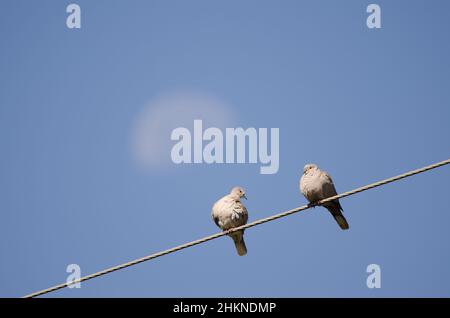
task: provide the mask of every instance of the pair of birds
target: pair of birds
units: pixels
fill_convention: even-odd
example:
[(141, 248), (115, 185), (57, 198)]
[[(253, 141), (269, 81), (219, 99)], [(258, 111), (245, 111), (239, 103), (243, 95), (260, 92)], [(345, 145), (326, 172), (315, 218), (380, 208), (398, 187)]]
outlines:
[[(240, 200), (246, 198), (244, 189), (240, 187), (234, 187), (229, 194), (217, 201), (212, 208), (212, 217), (217, 226), (225, 231), (247, 224), (248, 219), (248, 214), (247, 210)], [(319, 169), (317, 165), (313, 164), (306, 164), (304, 168), (303, 174), (300, 180), (300, 191), (311, 204), (313, 204), (321, 200), (337, 195), (336, 189), (332, 180), (328, 173)], [(347, 230), (349, 226), (342, 212), (343, 210), (338, 199), (324, 203), (323, 205), (332, 215), (342, 230)], [(242, 256), (246, 254), (247, 250), (244, 239), (244, 229), (230, 233), (229, 235), (233, 240), (238, 254)]]

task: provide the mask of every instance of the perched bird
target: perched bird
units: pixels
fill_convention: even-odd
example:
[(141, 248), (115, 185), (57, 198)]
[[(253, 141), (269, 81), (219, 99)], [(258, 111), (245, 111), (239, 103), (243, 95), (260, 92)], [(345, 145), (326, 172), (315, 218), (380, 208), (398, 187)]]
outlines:
[[(234, 187), (229, 194), (223, 197), (214, 204), (212, 210), (212, 217), (217, 226), (225, 231), (246, 224), (248, 219), (248, 213), (246, 207), (240, 202), (241, 198), (246, 198), (244, 189), (240, 187)], [(243, 256), (248, 252), (243, 238), (244, 230), (241, 230), (228, 234), (233, 239), (238, 255)]]
[[(337, 193), (333, 182), (330, 176), (325, 171), (321, 171), (316, 164), (305, 164), (303, 174), (300, 180), (300, 191), (310, 203), (315, 203), (321, 200), (337, 195)], [(349, 226), (342, 212), (343, 210), (338, 199), (323, 204), (324, 207), (327, 208), (341, 228), (341, 229), (345, 230), (349, 228)]]

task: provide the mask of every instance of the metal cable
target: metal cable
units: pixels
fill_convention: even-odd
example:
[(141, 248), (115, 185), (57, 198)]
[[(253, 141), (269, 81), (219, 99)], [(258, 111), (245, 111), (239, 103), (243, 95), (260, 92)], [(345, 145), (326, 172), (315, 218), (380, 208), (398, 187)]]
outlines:
[(345, 197), (393, 182), (446, 165), (450, 163), (450, 159), (448, 159), (419, 169), (418, 169), (383, 180), (346, 192), (328, 198), (320, 201), (314, 204), (305, 205), (265, 218), (257, 220), (248, 224), (215, 234), (193, 241), (153, 254), (125, 263), (79, 278), (68, 283), (61, 284), (24, 296), (24, 298), (31, 298), (46, 294), (66, 287), (72, 285), (79, 283), (129, 267), (140, 263), (166, 255), (218, 238), (229, 234), (233, 232), (249, 228), (268, 222), (296, 213), (310, 208), (314, 206), (321, 205), (327, 202)]

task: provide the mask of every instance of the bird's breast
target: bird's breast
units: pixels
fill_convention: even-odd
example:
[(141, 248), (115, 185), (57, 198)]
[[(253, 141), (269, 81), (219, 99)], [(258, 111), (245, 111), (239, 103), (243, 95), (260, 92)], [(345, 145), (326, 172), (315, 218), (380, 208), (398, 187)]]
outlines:
[(316, 176), (306, 175), (302, 178), (301, 183), (301, 190), (304, 196), (311, 202), (316, 201), (321, 199), (322, 189), (322, 185), (320, 181)]

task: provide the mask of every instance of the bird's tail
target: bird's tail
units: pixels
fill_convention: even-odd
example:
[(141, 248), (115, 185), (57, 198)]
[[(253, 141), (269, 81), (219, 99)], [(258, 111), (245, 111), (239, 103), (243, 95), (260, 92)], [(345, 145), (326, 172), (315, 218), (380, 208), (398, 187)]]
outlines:
[(243, 236), (243, 232), (241, 231), (237, 231), (239, 232), (232, 233), (232, 235), (230, 235), (234, 242), (237, 252), (239, 256), (242, 256), (247, 254), (247, 250)]
[(349, 229), (349, 225), (347, 221), (341, 211), (340, 205), (339, 203), (335, 204), (332, 202), (333, 204), (326, 206), (326, 207), (330, 212), (333, 216), (336, 221), (342, 230), (345, 230)]

